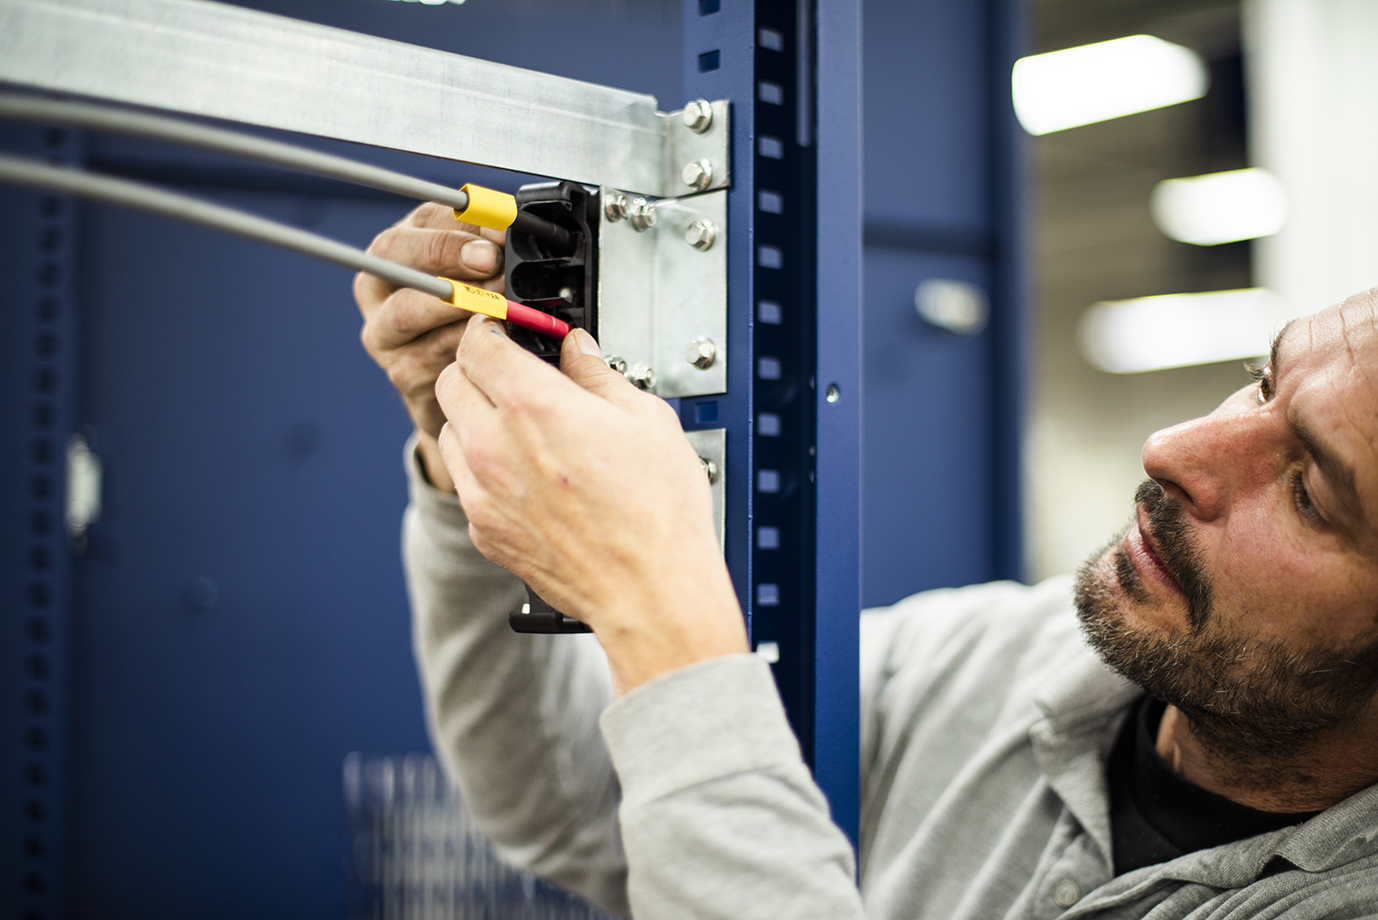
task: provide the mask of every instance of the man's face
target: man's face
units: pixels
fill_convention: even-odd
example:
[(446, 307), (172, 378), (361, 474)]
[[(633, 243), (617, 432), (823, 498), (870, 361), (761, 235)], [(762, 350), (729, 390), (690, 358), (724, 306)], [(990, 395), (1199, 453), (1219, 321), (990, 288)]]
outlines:
[(1281, 753), (1318, 731), (1353, 721), (1370, 703), (1378, 683), (1378, 360), (1378, 321), (1374, 297), (1366, 294), (1290, 325), (1279, 338), (1260, 381), (1233, 394), (1212, 415), (1156, 433), (1145, 444), (1142, 463), (1151, 479), (1136, 494), (1136, 522), (1078, 573), (1077, 606), (1089, 637), (1108, 664), (1188, 714), (1201, 740), (1229, 754)]

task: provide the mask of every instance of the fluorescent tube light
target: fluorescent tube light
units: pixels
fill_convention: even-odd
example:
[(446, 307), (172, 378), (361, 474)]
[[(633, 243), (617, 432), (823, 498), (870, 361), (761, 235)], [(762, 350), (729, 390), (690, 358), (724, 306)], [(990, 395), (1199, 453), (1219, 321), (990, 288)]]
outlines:
[(1286, 193), (1280, 181), (1264, 169), (1252, 168), (1162, 181), (1155, 187), (1151, 201), (1153, 218), (1161, 231), (1172, 239), (1197, 245), (1207, 246), (1273, 235), (1281, 229), (1287, 216), (1288, 202)]
[(1078, 330), (1081, 349), (1088, 362), (1099, 369), (1115, 373), (1131, 373), (1246, 358), (1267, 354), (1272, 336), (1289, 317), (1285, 302), (1271, 290), (1255, 288), (1204, 293), (1173, 294), (1093, 304), (1082, 317)]
[(1137, 35), (1028, 57), (1016, 61), (1012, 73), (1013, 102), (1018, 119), (1028, 133), (1039, 135), (1189, 101), (1205, 95), (1210, 79), (1205, 65), (1195, 51), (1148, 35)]

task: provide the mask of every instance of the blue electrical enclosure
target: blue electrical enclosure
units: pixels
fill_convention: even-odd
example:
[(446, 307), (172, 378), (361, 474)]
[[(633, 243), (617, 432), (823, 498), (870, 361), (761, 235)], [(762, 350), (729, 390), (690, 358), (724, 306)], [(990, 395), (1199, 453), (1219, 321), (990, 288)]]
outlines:
[[(345, 820), (340, 766), (350, 751), (379, 754), (427, 750), (398, 551), (407, 417), (383, 375), (363, 353), (348, 271), (152, 216), (0, 187), (0, 316), (0, 731), (0, 918), (342, 917), (345, 910)], [(685, 427), (729, 427), (729, 446), (729, 561), (757, 640), (779, 644), (781, 694), (840, 825), (856, 837), (856, 628), (859, 605), (887, 604), (920, 589), (1018, 575), (1020, 402), (1023, 383), (1022, 176), (1007, 81), (1020, 36), (1016, 0), (758, 1), (412, 4), (379, 0), (257, 0), (240, 5), (656, 95), (665, 111), (697, 96), (734, 101), (732, 228), (740, 240), (729, 259), (730, 396), (682, 402)], [(199, 154), (104, 136), (0, 125), (0, 148), (166, 184), (361, 246), (411, 207), (396, 199)], [(990, 297), (992, 321), (978, 336), (961, 336), (923, 324), (914, 310), (914, 287), (932, 277), (972, 282)], [(103, 462), (102, 514), (74, 553), (64, 528), (66, 450), (77, 433)], [(526, 177), (311, 139), (308, 143), (442, 181), (514, 189)], [(791, 488), (762, 495), (756, 473), (774, 469)], [(760, 191), (778, 192), (787, 211), (761, 210)], [(759, 359), (776, 358), (783, 372), (762, 380)], [(784, 534), (776, 548), (760, 545), (758, 527)], [(783, 419), (762, 431), (759, 412)]]

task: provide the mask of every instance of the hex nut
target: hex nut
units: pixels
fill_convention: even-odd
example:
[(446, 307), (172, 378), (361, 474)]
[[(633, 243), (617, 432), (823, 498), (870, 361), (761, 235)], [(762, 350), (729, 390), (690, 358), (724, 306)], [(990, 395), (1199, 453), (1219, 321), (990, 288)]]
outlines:
[(699, 369), (707, 369), (715, 363), (717, 355), (715, 342), (705, 337), (701, 336), (691, 341), (686, 348), (685, 356), (687, 362)]
[(615, 371), (624, 375), (627, 375), (628, 365), (625, 359), (615, 355), (606, 355), (604, 359), (608, 366)]
[(687, 163), (683, 168), (681, 175), (684, 184), (697, 191), (703, 191), (711, 185), (713, 177), (713, 170), (711, 162), (705, 158)]
[(657, 212), (655, 203), (641, 197), (632, 198), (630, 210), (630, 219), (633, 226), (637, 231), (643, 231), (655, 227), (657, 222)]
[(657, 378), (654, 370), (646, 364), (637, 363), (632, 365), (625, 373), (626, 378), (641, 390), (650, 390), (654, 388)]
[(700, 219), (693, 222), (685, 231), (685, 240), (694, 248), (700, 251), (707, 251), (713, 244), (716, 237), (716, 229), (712, 222), (706, 219)]
[(618, 222), (628, 217), (630, 213), (630, 203), (627, 196), (623, 193), (618, 191), (608, 191), (605, 196), (604, 211), (606, 218), (611, 222)]
[(713, 113), (711, 105), (707, 100), (701, 98), (688, 103), (681, 114), (683, 124), (696, 133), (704, 133), (711, 127), (713, 119)]

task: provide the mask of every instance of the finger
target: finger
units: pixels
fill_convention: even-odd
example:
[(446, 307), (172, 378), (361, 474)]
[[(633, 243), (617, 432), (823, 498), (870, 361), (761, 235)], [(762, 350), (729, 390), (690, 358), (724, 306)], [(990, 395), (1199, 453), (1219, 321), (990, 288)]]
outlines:
[(453, 208), (433, 202), (429, 202), (418, 207), (404, 219), (403, 223), (420, 228), (442, 230), (459, 230), (491, 240), (500, 246), (505, 245), (505, 231), (482, 227), (455, 219)]
[(496, 406), (510, 409), (532, 405), (561, 390), (570, 387), (570, 383), (560, 372), (510, 340), (499, 323), (485, 316), (477, 315), (468, 323), (455, 359), (468, 380)]
[(432, 331), (402, 348), (379, 354), (377, 360), (400, 395), (411, 417), (419, 428), (434, 436), (438, 434), (446, 419), (437, 401), (436, 394), (437, 380), (446, 367), (453, 363), (455, 351), (463, 331), (462, 326), (457, 324)]
[(502, 269), (504, 251), (493, 241), (454, 229), (443, 230), (398, 226), (381, 233), (369, 248), (369, 253), (432, 274), (464, 280), (488, 279)]
[[(458, 488), (462, 483), (473, 501), (465, 506), (471, 520), (481, 528), (494, 522), (490, 513), (494, 507), (481, 501), (489, 495), (484, 482), (509, 491), (514, 487), (509, 434), (497, 410), (456, 364), (451, 364), (437, 383), (436, 392), (448, 420), (442, 431), (442, 456)], [(447, 442), (451, 455), (445, 452)]]
[(644, 394), (639, 390), (622, 374), (612, 369), (603, 358), (598, 344), (589, 333), (582, 329), (574, 329), (562, 342), (560, 365), (567, 377), (583, 388), (616, 404), (623, 405), (635, 404), (644, 398)]
[(367, 318), (362, 336), (365, 347), (373, 354), (403, 346), (432, 331), (446, 326), (464, 322), (471, 314), (448, 304), (428, 294), (404, 288), (394, 292)]
[(463, 507), (467, 496), (469, 507), (476, 505), (483, 495), (483, 490), (473, 475), (465, 457), (454, 426), (447, 422), (440, 431), (437, 440), (445, 467), (455, 485)]
[(496, 407), (483, 391), (473, 383), (458, 362), (453, 362), (440, 373), (435, 385), (435, 395), (447, 418), (453, 422), (481, 420), (495, 413)]

